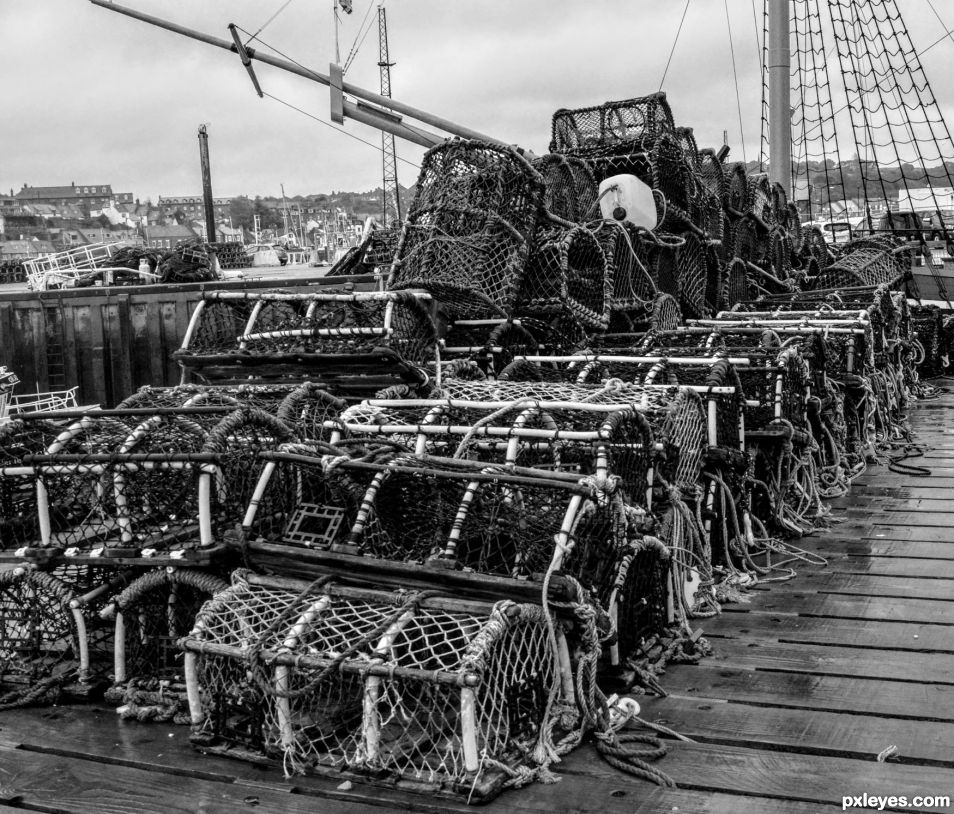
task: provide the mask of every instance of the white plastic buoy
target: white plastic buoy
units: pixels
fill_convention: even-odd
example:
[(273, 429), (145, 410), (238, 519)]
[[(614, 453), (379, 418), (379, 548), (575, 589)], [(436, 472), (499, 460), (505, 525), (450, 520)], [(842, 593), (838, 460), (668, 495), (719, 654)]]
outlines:
[(657, 212), (652, 189), (633, 174), (619, 174), (605, 179), (599, 184), (600, 205), (602, 217), (607, 220), (628, 221), (637, 226), (652, 230), (657, 224)]

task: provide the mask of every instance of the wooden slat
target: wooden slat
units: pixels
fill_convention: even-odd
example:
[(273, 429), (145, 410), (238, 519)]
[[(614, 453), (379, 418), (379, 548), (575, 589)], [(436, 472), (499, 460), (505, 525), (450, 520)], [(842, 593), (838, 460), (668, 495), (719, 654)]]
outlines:
[(711, 620), (705, 627), (705, 634), (710, 637), (718, 652), (721, 644), (715, 639), (730, 638), (745, 642), (788, 642), (886, 650), (933, 652), (954, 654), (954, 624), (948, 625), (880, 620), (876, 625), (865, 619), (845, 619), (826, 617), (807, 617), (794, 614), (780, 614), (773, 611), (755, 611), (743, 614), (727, 613), (717, 620)]
[[(804, 615), (854, 619), (946, 623), (954, 625), (950, 602), (917, 598), (902, 599), (861, 594), (855, 595), (813, 594), (810, 601), (806, 601), (806, 594), (794, 593), (782, 594), (778, 591), (767, 592), (757, 605), (758, 609), (767, 612), (786, 612)], [(733, 613), (733, 606), (726, 606), (724, 613)]]
[[(954, 759), (949, 745), (954, 737), (954, 725), (922, 720), (914, 721), (869, 716), (702, 700), (688, 700), (680, 698), (650, 699), (643, 699), (643, 717), (652, 722), (663, 724), (691, 738), (753, 749), (778, 750), (791, 753), (780, 756), (791, 761), (795, 754), (847, 757), (873, 763), (875, 756), (891, 745), (896, 745), (906, 762), (926, 765), (925, 774), (940, 767), (954, 767)], [(667, 765), (666, 770), (672, 772), (674, 767)], [(924, 789), (935, 788), (928, 783)]]

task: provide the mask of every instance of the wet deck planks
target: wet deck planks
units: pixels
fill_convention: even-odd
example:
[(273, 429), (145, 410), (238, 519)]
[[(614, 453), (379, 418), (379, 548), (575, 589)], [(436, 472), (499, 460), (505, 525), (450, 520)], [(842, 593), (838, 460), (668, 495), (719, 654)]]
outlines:
[[(723, 614), (703, 625), (716, 652), (698, 666), (674, 665), (662, 679), (670, 697), (643, 700), (643, 716), (692, 736), (696, 743), (671, 742), (670, 754), (658, 765), (680, 783), (678, 790), (664, 790), (619, 774), (584, 745), (558, 766), (562, 782), (507, 792), (487, 807), (493, 812), (607, 812), (699, 812), (703, 814), (805, 814), (840, 810), (843, 795), (954, 795), (954, 419), (954, 396), (946, 396), (915, 409), (912, 421), (930, 455), (908, 462), (932, 469), (930, 479), (873, 467), (833, 509), (840, 522), (830, 531), (802, 541), (805, 549), (827, 557), (828, 567), (803, 566), (797, 580), (751, 592), (748, 603), (727, 606)], [(220, 758), (198, 757), (189, 749), (184, 728), (122, 723), (112, 711), (93, 706), (9, 711), (0, 714), (0, 811), (19, 809), (76, 814), (124, 814), (128, 812), (311, 812), (412, 811), (426, 814), (467, 809), (460, 803), (355, 784), (349, 789), (323, 777), (283, 780), (280, 774)], [(879, 764), (875, 755), (890, 745), (898, 746), (899, 758)]]

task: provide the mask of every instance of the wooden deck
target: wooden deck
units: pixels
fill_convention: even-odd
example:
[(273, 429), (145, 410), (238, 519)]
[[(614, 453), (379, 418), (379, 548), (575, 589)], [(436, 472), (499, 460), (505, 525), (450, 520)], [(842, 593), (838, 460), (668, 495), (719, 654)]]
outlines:
[[(716, 653), (698, 666), (673, 666), (661, 681), (672, 695), (664, 699), (644, 699), (644, 717), (663, 723), (698, 741), (694, 744), (671, 742), (670, 754), (656, 765), (678, 780), (679, 790), (664, 790), (617, 773), (584, 744), (558, 768), (562, 782), (506, 792), (486, 808), (493, 812), (591, 812), (603, 814), (659, 812), (745, 814), (841, 811), (843, 795), (907, 796), (909, 806), (887, 806), (885, 810), (944, 811), (954, 807), (924, 808), (909, 803), (917, 795), (954, 795), (954, 394), (918, 406), (912, 422), (928, 454), (909, 463), (931, 467), (931, 478), (890, 473), (885, 467), (872, 468), (836, 506), (835, 514), (845, 519), (832, 532), (804, 541), (805, 547), (828, 558), (828, 567), (802, 566), (797, 580), (753, 592), (751, 603), (728, 606), (722, 616), (703, 625)], [(338, 814), (366, 811), (468, 811), (464, 804), (317, 778), (283, 779), (279, 773), (224, 759), (199, 757), (188, 748), (186, 728), (120, 722), (114, 711), (101, 707), (57, 707), (0, 713), (0, 809), (101, 814), (239, 811)], [(894, 744), (900, 755), (880, 764), (875, 756)]]

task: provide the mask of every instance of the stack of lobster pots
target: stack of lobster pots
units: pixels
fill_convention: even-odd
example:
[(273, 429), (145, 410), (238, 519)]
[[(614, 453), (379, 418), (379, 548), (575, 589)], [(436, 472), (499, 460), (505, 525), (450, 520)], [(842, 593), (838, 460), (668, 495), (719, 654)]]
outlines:
[[(607, 730), (607, 693), (654, 690), (666, 661), (698, 659), (709, 650), (698, 622), (758, 582), (793, 578), (791, 539), (825, 525), (826, 505), (905, 433), (908, 402), (926, 392), (915, 363), (928, 357), (905, 299), (906, 249), (885, 238), (827, 247), (819, 232), (806, 232), (781, 187), (726, 161), (728, 150), (698, 150), (691, 129), (676, 126), (664, 94), (555, 113), (549, 154), (535, 158), (515, 149), (464, 140), (450, 140), (427, 153), (384, 291), (311, 294), (209, 292), (195, 311), (179, 351), (183, 385), (139, 390), (113, 409), (21, 415), (0, 428), (0, 642), (3, 704), (105, 692), (126, 718), (187, 723), (197, 747), (307, 772), (343, 773), (481, 800), (536, 778), (592, 730)], [(939, 322), (927, 340), (933, 349), (946, 329)]]

